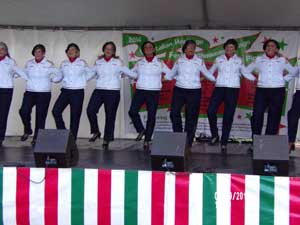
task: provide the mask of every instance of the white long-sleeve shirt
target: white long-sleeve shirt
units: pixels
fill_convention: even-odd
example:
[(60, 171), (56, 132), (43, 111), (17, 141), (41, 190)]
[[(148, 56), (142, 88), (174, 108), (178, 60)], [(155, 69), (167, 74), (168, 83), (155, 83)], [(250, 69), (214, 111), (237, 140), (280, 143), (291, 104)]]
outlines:
[(296, 77), (298, 78), (296, 85), (296, 90), (300, 90), (300, 66), (296, 67), (295, 68), (295, 73), (293, 74), (289, 74), (284, 77), (285, 80), (289, 82), (290, 81)]
[(137, 89), (146, 90), (160, 90), (162, 86), (162, 80), (161, 82), (162, 77), (162, 73), (169, 74), (170, 70), (167, 66), (156, 57), (154, 57), (152, 61), (148, 62), (145, 58), (142, 59), (137, 62), (132, 70), (133, 72), (137, 74), (137, 80), (136, 87)]
[(242, 61), (242, 59), (236, 55), (232, 56), (229, 60), (225, 55), (220, 55), (222, 56), (217, 57), (214, 64), (213, 65), (209, 70), (213, 75), (216, 70), (218, 70), (218, 75), (216, 79), (216, 87), (240, 88), (240, 80), (242, 74), (246, 79), (254, 81), (257, 78), (250, 73), (243, 72), (243, 68), (244, 68)]
[(196, 89), (201, 88), (200, 76), (200, 72), (202, 72), (207, 79), (211, 81), (215, 81), (216, 80), (214, 76), (208, 71), (202, 59), (195, 55), (194, 55), (192, 59), (188, 59), (185, 55), (182, 55), (177, 61), (172, 69), (171, 73), (167, 74), (165, 77), (166, 80), (172, 80), (174, 77), (176, 80), (176, 84), (174, 85), (181, 88), (192, 89)]
[(41, 62), (37, 63), (34, 59), (29, 60), (26, 64), (25, 69), (27, 76), (27, 85), (26, 89), (27, 91), (36, 92), (51, 92), (51, 87), (52, 75), (55, 76), (61, 76), (60, 71), (56, 68), (55, 68), (53, 63), (50, 61), (44, 58)]
[(88, 80), (96, 76), (96, 89), (113, 90), (120, 90), (121, 86), (121, 75), (124, 74), (132, 78), (136, 78), (136, 74), (123, 65), (122, 61), (121, 60), (116, 58), (112, 58), (108, 61), (107, 61), (103, 58), (96, 60), (95, 65), (92, 69), (94, 73), (90, 78), (89, 76)]
[(73, 90), (80, 89), (84, 89), (86, 86), (87, 81), (90, 76), (94, 73), (91, 68), (89, 68), (86, 62), (80, 58), (77, 58), (74, 62), (70, 62), (70, 60), (65, 60), (62, 62), (60, 70), (61, 70), (61, 74), (62, 75), (53, 77), (53, 82), (60, 82), (62, 79), (62, 88), (69, 89), (75, 89)]
[(11, 58), (7, 56), (2, 60), (0, 62), (0, 88), (12, 88), (14, 87), (14, 83), (13, 79), (19, 77), (26, 79), (26, 74), (24, 71), (17, 67), (15, 61)]
[(285, 84), (286, 80), (284, 77), (284, 72), (286, 71), (290, 74), (294, 74), (296, 70), (284, 57), (280, 57), (276, 56), (274, 58), (270, 58), (265, 55), (261, 56), (258, 56), (253, 63), (252, 63), (246, 67), (246, 72), (250, 73), (256, 70), (258, 74), (259, 74), (257, 86), (263, 88), (274, 88), (285, 87)]

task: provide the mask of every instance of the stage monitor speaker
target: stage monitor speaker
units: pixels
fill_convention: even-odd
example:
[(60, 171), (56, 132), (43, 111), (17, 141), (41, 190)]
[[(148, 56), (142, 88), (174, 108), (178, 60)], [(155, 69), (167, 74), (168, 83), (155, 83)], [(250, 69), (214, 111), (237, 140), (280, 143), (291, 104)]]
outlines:
[(44, 129), (39, 129), (37, 138), (34, 150), (35, 163), (37, 167), (71, 167), (76, 165), (78, 161), (79, 155), (77, 147), (73, 136), (69, 130)]
[(288, 176), (289, 170), (289, 152), (288, 139), (286, 135), (254, 135), (253, 140), (253, 173), (259, 175)]
[(162, 132), (154, 132), (153, 143), (151, 147), (151, 164), (152, 170), (167, 171), (177, 171), (175, 172), (185, 171), (186, 163), (186, 153), (185, 149), (186, 143), (186, 133)]

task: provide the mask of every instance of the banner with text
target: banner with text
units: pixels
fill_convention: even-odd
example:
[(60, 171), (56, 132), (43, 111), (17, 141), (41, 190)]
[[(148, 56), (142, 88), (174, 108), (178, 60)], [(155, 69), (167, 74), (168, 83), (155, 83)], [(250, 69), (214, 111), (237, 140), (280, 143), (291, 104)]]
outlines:
[[(224, 53), (223, 45), (227, 39), (234, 38), (238, 41), (239, 47), (237, 53), (243, 60), (244, 64), (247, 65), (254, 61), (256, 57), (263, 54), (262, 44), (270, 38), (278, 40), (280, 47), (280, 52), (290, 61), (292, 65), (296, 65), (297, 59), (298, 39), (299, 35), (298, 32), (286, 31), (243, 31), (201, 30), (197, 31), (149, 31), (123, 32), (123, 41), (124, 59), (128, 61), (128, 65), (131, 69), (136, 62), (143, 57), (141, 49), (142, 43), (148, 40), (155, 43), (157, 56), (171, 69), (178, 57), (182, 54), (181, 49), (186, 40), (193, 40), (197, 43), (196, 54), (204, 59), (208, 69), (212, 66), (216, 58)], [(242, 138), (251, 138), (251, 133), (250, 120), (252, 113), (253, 102), (255, 94), (256, 82), (252, 82), (242, 78), (240, 92), (231, 133), (231, 137), (235, 139)], [(170, 105), (172, 97), (172, 92), (175, 82), (174, 80), (163, 82), (163, 87), (161, 91), (155, 130), (168, 131), (172, 129), (169, 117)], [(206, 114), (208, 105), (214, 88), (214, 84), (206, 80), (202, 80), (202, 94), (197, 132), (206, 135), (210, 135), (209, 125)], [(294, 86), (292, 81), (287, 87), (287, 92), (279, 130), (280, 134), (286, 134), (287, 130), (287, 126), (286, 115), (291, 103), (291, 98)], [(135, 83), (129, 81), (124, 83), (128, 88), (124, 88), (125, 93), (125, 113), (129, 109), (132, 97), (135, 90)], [(128, 116), (125, 114), (125, 132), (134, 132), (134, 129)], [(221, 105), (218, 111), (218, 127), (222, 126), (223, 105)], [(144, 105), (141, 110), (141, 116), (144, 123), (147, 121), (147, 115), (146, 106)], [(182, 114), (184, 122), (184, 109)]]

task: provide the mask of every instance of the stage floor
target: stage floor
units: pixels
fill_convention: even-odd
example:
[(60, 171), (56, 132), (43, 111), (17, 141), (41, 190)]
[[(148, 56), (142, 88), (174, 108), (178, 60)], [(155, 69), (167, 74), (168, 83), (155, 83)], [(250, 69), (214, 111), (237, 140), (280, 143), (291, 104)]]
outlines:
[[(134, 140), (122, 139), (116, 140), (110, 144), (110, 150), (106, 151), (102, 150), (102, 140), (98, 140), (94, 143), (89, 143), (87, 139), (78, 139), (77, 144), (79, 151), (79, 161), (76, 167), (87, 168), (127, 169), (138, 170), (151, 170), (150, 153), (144, 151), (142, 147), (143, 142), (135, 142)], [(210, 146), (204, 143), (195, 142), (192, 148), (192, 152), (188, 160), (188, 172), (226, 173), (252, 174), (252, 156), (246, 152), (250, 144), (241, 144), (233, 143), (228, 145), (228, 152), (226, 156), (220, 154), (219, 146)], [(33, 150), (30, 144), (30, 140), (23, 142), (19, 141), (19, 137), (7, 137), (0, 150), (0, 166), (18, 166), (35, 167)], [(289, 176), (300, 176), (300, 150), (298, 147), (290, 156), (290, 165)]]

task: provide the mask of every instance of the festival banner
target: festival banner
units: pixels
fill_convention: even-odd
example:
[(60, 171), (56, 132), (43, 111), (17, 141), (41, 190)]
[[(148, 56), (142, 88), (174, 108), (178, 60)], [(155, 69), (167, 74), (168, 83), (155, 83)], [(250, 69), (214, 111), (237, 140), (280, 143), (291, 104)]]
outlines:
[[(154, 42), (156, 47), (156, 54), (169, 68), (173, 67), (174, 63), (182, 54), (181, 48), (186, 40), (194, 40), (197, 46), (196, 50), (196, 54), (204, 59), (208, 69), (212, 66), (216, 58), (224, 53), (223, 45), (227, 39), (234, 38), (238, 41), (239, 47), (237, 51), (237, 55), (242, 58), (245, 65), (249, 65), (258, 56), (263, 54), (262, 46), (265, 41), (271, 38), (278, 40), (280, 47), (280, 52), (289, 60), (292, 65), (295, 65), (297, 61), (298, 40), (299, 36), (298, 32), (284, 31), (236, 31), (206, 30), (188, 31), (147, 31), (123, 32), (123, 41), (124, 59), (128, 62), (128, 66), (132, 68), (136, 62), (143, 57), (141, 49), (142, 43), (148, 40)], [(238, 102), (231, 133), (231, 138), (236, 139), (247, 139), (251, 137), (251, 132), (250, 119), (252, 115), (252, 109), (256, 87), (256, 82), (249, 81), (241, 77), (241, 87)], [(171, 81), (164, 81), (160, 96), (155, 130), (171, 131), (171, 123), (169, 117), (170, 105), (172, 97), (172, 91), (176, 80)], [(210, 136), (209, 126), (206, 113), (208, 106), (214, 87), (214, 83), (203, 79), (202, 84), (202, 94), (200, 108), (199, 119), (197, 129), (197, 134), (201, 133), (206, 136)], [(291, 103), (291, 97), (294, 90), (293, 81), (287, 84), (287, 92), (281, 122), (279, 129), (279, 134), (286, 134), (287, 130), (287, 126), (286, 115)], [(125, 93), (125, 112), (128, 111), (133, 94), (135, 90), (135, 83), (131, 81), (126, 83)], [(125, 116), (125, 132), (134, 132), (134, 129), (128, 116)], [(221, 105), (218, 111), (218, 127), (222, 128), (223, 105)], [(141, 118), (145, 124), (147, 117), (146, 107), (144, 104), (141, 110)], [(182, 114), (184, 123), (184, 108)], [(255, 77), (259, 75), (254, 73)], [(217, 72), (213, 75), (217, 76)]]

